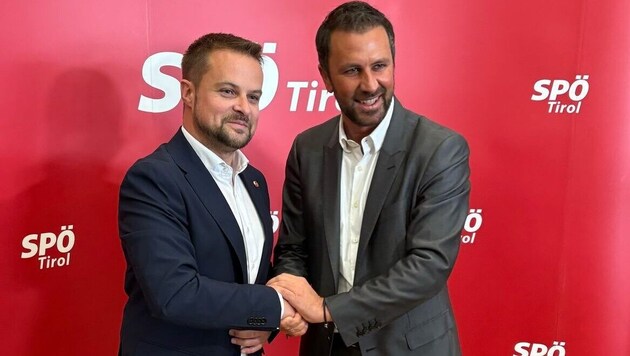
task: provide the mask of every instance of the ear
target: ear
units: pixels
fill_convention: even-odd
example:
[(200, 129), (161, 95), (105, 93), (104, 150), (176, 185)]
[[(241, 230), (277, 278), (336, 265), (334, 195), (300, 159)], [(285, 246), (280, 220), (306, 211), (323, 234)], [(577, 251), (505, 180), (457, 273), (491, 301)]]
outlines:
[(320, 65), (318, 65), (318, 69), (324, 83), (328, 92), (332, 93), (333, 91), (333, 87), (331, 82), (330, 77), (326, 70)]
[(180, 85), (181, 97), (184, 105), (190, 107), (191, 109), (194, 105), (195, 93), (195, 89), (194, 85), (190, 81), (183, 79), (180, 81)]

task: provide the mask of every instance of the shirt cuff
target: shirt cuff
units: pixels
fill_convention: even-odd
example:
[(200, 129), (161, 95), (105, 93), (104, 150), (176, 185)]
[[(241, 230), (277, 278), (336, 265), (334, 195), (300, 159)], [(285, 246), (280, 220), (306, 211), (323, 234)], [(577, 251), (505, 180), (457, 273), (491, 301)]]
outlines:
[(280, 293), (276, 291), (279, 297), (281, 309), (280, 320), (282, 320), (282, 318), (284, 315), (284, 299)]

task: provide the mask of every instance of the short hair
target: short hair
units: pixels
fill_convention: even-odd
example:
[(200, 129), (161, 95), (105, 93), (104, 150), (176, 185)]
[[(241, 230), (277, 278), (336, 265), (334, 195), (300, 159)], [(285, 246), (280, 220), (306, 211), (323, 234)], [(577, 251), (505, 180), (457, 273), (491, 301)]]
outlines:
[(230, 50), (247, 55), (255, 59), (262, 64), (262, 49), (261, 45), (246, 39), (231, 34), (221, 33), (209, 33), (197, 39), (189, 46), (182, 59), (182, 78), (191, 81), (196, 87), (209, 68), (208, 56), (211, 52), (219, 50)]
[(383, 27), (388, 35), (392, 58), (393, 60), (395, 56), (395, 37), (393, 27), (390, 21), (378, 10), (367, 3), (362, 1), (350, 1), (339, 6), (330, 12), (319, 27), (316, 36), (316, 45), (319, 63), (324, 70), (328, 72), (328, 62), (330, 50), (330, 44), (331, 34), (336, 31), (363, 33), (379, 26)]

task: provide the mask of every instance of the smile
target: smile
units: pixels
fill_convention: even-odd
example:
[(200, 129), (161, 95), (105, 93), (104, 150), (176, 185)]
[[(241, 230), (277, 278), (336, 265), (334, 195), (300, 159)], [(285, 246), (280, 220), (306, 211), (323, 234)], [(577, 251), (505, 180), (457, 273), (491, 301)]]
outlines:
[(229, 121), (226, 123), (230, 124), (240, 126), (247, 128), (249, 127), (248, 123), (245, 121), (236, 120), (234, 121)]
[(370, 109), (378, 103), (380, 98), (381, 98), (381, 95), (379, 95), (368, 99), (360, 100), (356, 100), (356, 102), (360, 104), (362, 106), (367, 109)]
[(366, 105), (372, 105), (377, 101), (379, 97), (374, 97), (374, 98), (366, 100), (359, 101), (363, 104)]

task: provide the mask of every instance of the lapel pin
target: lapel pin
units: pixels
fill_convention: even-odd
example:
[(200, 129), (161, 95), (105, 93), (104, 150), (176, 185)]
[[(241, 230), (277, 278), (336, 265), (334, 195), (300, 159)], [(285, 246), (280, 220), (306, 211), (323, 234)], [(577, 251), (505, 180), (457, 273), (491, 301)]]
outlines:
[(259, 184), (258, 181), (254, 180), (253, 183), (253, 185), (257, 188), (259, 188)]

